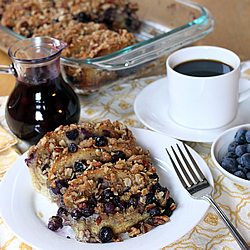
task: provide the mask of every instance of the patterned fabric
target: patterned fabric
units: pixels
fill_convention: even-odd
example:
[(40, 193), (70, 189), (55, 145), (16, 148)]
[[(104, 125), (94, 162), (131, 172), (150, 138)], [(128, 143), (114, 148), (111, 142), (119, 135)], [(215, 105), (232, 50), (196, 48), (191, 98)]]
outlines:
[[(144, 127), (137, 119), (134, 113), (133, 104), (136, 96), (145, 86), (158, 79), (163, 76), (157, 76), (133, 81), (112, 88), (101, 93), (85, 97), (81, 97), (81, 119), (85, 121), (95, 120), (96, 121), (105, 119), (118, 120), (130, 126), (143, 128)], [(214, 199), (220, 206), (248, 243), (250, 243), (250, 190), (234, 183), (222, 175), (216, 168), (211, 159), (210, 150), (212, 144), (202, 143), (187, 142), (190, 146), (198, 152), (208, 165), (212, 173), (215, 184), (215, 188)], [(210, 207), (208, 211), (204, 217), (194, 229), (172, 244), (163, 248), (164, 250), (171, 249), (239, 249), (238, 245), (228, 230), (214, 210)], [(0, 182), (8, 168), (19, 156), (17, 148), (23, 153), (27, 148), (27, 144), (22, 143), (20, 139), (15, 147), (11, 145), (16, 142), (14, 137), (7, 133), (3, 128), (8, 129), (4, 116), (4, 109), (7, 97), (2, 97), (0, 100), (0, 121), (3, 127), (0, 127), (0, 148), (7, 147), (5, 150), (0, 150)], [(33, 249), (23, 242), (9, 230), (0, 216), (0, 249), (4, 250), (15, 249)], [(249, 78), (247, 69), (244, 74)], [(11, 143), (3, 143), (11, 140)]]

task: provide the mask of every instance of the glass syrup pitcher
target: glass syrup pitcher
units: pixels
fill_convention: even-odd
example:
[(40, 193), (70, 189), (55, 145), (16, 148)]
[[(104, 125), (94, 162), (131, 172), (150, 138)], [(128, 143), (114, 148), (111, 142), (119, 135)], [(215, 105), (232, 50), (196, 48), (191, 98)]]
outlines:
[(60, 55), (63, 49), (67, 46), (64, 42), (48, 37), (35, 37), (21, 40), (13, 44), (9, 49), (8, 53), (13, 62), (10, 66), (0, 66), (0, 73), (4, 73), (13, 74), (16, 78), (16, 84), (14, 89), (8, 99), (5, 111), (6, 121), (11, 131), (18, 137), (22, 139), (34, 142), (38, 141), (46, 132), (51, 131), (60, 125), (64, 125), (78, 122), (80, 114), (80, 105), (78, 97), (70, 86), (62, 78), (60, 70)]

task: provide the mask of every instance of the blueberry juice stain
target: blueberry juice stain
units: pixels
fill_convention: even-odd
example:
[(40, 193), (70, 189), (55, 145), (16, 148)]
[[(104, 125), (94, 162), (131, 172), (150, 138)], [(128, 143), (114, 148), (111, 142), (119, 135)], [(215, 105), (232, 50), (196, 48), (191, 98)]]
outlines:
[(53, 79), (46, 79), (41, 83), (38, 84), (23, 82), (17, 79), (15, 88), (9, 98), (7, 102), (5, 116), (6, 114), (6, 120), (9, 127), (14, 134), (21, 139), (35, 143), (46, 133), (53, 130), (60, 125), (65, 125), (78, 122), (80, 115), (80, 105), (78, 97), (71, 87), (63, 80), (60, 73), (59, 76)]

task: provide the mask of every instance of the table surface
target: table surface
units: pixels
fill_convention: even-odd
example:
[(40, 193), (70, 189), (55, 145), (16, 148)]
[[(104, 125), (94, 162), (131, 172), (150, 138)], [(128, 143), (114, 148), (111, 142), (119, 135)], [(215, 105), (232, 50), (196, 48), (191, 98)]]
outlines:
[[(220, 46), (232, 50), (238, 54), (242, 61), (250, 60), (250, 51), (249, 47), (250, 37), (249, 21), (250, 5), (250, 0), (222, 0), (218, 1), (204, 0), (194, 0), (208, 8), (214, 17), (215, 23), (215, 28), (213, 32), (195, 44), (200, 45), (211, 45)], [(91, 98), (81, 98), (81, 117), (91, 120), (102, 120), (107, 119), (114, 120), (118, 120), (130, 126), (137, 127), (143, 127), (135, 115), (133, 109), (133, 102), (140, 90), (158, 78), (152, 78), (137, 80), (115, 87), (111, 91), (103, 93), (99, 98), (99, 102)], [(211, 159), (210, 150), (211, 144), (204, 143), (188, 142), (188, 144), (198, 152), (206, 162), (212, 173), (215, 184), (215, 193), (214, 197), (216, 201), (222, 208), (232, 222), (236, 226), (248, 243), (250, 243), (249, 227), (249, 204), (250, 196), (249, 189), (238, 185), (230, 181), (217, 170)], [(236, 243), (227, 229), (213, 209), (210, 207), (205, 216), (196, 227), (177, 241), (168, 246), (164, 247), (164, 250), (171, 249), (239, 249)], [(0, 216), (0, 249), (32, 249), (14, 235), (4, 224)], [(9, 166), (20, 156), (12, 146), (8, 151), (0, 154), (0, 182)], [(0, 96), (6, 96), (10, 94), (15, 84), (15, 80), (13, 76), (9, 75), (0, 74)], [(8, 130), (4, 117), (4, 108), (6, 101), (6, 97), (0, 97), (0, 124)], [(0, 51), (0, 64), (9, 64), (10, 60), (7, 55)], [(1, 129), (0, 136), (3, 136)]]
[[(88, 97), (80, 97), (81, 107), (81, 119), (85, 121), (98, 121), (108, 119), (112, 121), (117, 120), (129, 126), (133, 127), (146, 128), (138, 119), (134, 113), (133, 104), (136, 97), (144, 87), (161, 78), (163, 76), (154, 76), (140, 79), (124, 83), (102, 92), (98, 97), (98, 101), (96, 101), (96, 95), (92, 95)], [(203, 158), (212, 174), (215, 185), (215, 191), (213, 196), (215, 200), (223, 210), (230, 220), (237, 228), (248, 243), (250, 243), (249, 224), (250, 198), (250, 189), (239, 185), (231, 181), (220, 173), (212, 161), (210, 151), (212, 143), (185, 142), (190, 146)], [(227, 228), (214, 210), (210, 207), (198, 224), (181, 238), (169, 245), (164, 247), (163, 250), (171, 249), (232, 249), (236, 250), (240, 249)], [(9, 246), (3, 249), (10, 250), (19, 249), (22, 245), (23, 249), (30, 249), (29, 246), (13, 234), (5, 225), (0, 216), (0, 246)], [(9, 149), (1, 152), (0, 146), (0, 185), (3, 176), (12, 164), (18, 157), (15, 149), (17, 148), (22, 152), (27, 149), (27, 144), (20, 142)], [(8, 97), (0, 97), (0, 123), (7, 131), (8, 129), (4, 115), (4, 108)], [(8, 136), (0, 131), (0, 143), (5, 144), (7, 140), (2, 138)], [(10, 145), (13, 141), (9, 138)], [(0, 200), (1, 205), (5, 201)], [(153, 152), (150, 156), (154, 157)], [(28, 170), (23, 164), (24, 169)]]

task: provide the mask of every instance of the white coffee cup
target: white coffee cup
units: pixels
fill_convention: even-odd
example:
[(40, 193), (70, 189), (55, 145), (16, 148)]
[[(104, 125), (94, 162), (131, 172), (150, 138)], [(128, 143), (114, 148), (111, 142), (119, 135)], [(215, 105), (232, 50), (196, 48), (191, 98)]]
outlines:
[[(169, 56), (166, 63), (167, 71), (167, 92), (169, 107), (169, 116), (177, 123), (188, 128), (201, 129), (214, 129), (225, 125), (229, 123), (235, 118), (238, 108), (238, 104), (250, 96), (250, 88), (243, 93), (239, 93), (240, 63), (239, 57), (231, 51), (224, 48), (209, 46), (194, 46), (178, 50)], [(191, 76), (179, 73), (173, 68), (178, 65), (185, 62), (195, 60), (209, 60), (218, 61), (227, 64), (233, 68), (230, 72), (215, 76)]]

